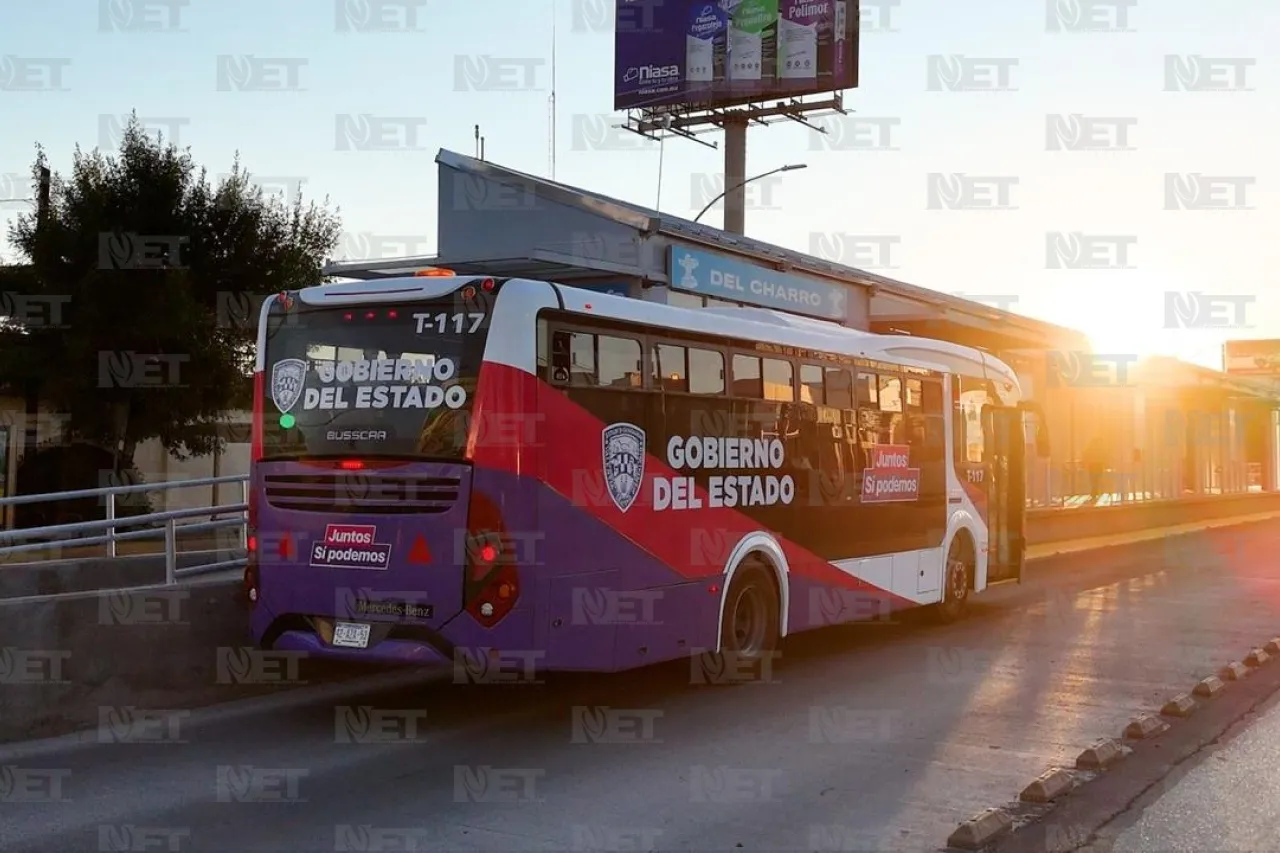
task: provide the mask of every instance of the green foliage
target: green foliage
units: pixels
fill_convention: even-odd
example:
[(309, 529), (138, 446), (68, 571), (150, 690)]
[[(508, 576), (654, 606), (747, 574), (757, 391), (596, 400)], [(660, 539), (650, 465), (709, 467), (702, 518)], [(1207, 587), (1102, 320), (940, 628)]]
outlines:
[[(210, 453), (218, 443), (216, 425), (222, 411), (248, 402), (250, 361), (261, 295), (315, 284), (341, 233), (337, 211), (299, 198), (290, 206), (256, 188), (236, 158), (231, 176), (215, 187), (187, 151), (149, 137), (134, 115), (116, 156), (76, 149), (70, 176), (53, 173), (51, 207), (46, 223), (32, 214), (20, 216), (8, 235), (25, 263), (0, 268), (0, 289), (10, 301), (58, 308), (0, 326), (0, 392), (21, 395), (37, 388), (42, 405), (69, 415), (71, 436), (110, 448), (124, 444), (126, 462), (138, 442), (157, 437), (177, 457)], [(48, 163), (46, 153), (38, 147), (32, 178)]]

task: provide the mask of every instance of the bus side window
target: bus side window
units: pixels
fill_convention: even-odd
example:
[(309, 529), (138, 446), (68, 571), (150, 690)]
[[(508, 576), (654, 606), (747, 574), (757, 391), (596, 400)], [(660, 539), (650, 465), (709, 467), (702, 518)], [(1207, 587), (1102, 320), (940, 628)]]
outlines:
[(761, 359), (757, 357), (735, 354), (732, 363), (733, 376), (732, 385), (732, 395), (739, 398), (763, 399), (764, 395), (761, 368)]
[(865, 408), (878, 409), (878, 380), (877, 375), (873, 373), (859, 372), (857, 377), (856, 390), (856, 407), (860, 409)]
[(853, 386), (850, 371), (839, 368), (826, 368), (825, 373), (825, 393), (827, 405), (844, 410), (852, 410), (856, 408)]
[(569, 358), (570, 384), (574, 386), (595, 386), (595, 356), (594, 335), (574, 332), (569, 334)]
[(763, 383), (764, 399), (779, 402), (792, 402), (796, 399), (793, 384), (794, 370), (790, 362), (766, 358), (763, 362)]
[(960, 444), (957, 448), (959, 461), (977, 464), (985, 463), (985, 438), (982, 420), (982, 411), (987, 402), (987, 393), (984, 384), (979, 380), (966, 377), (956, 377), (952, 380), (959, 383), (959, 392), (956, 407), (957, 420), (955, 434)]
[(601, 335), (597, 339), (598, 368), (596, 378), (599, 387), (630, 389), (641, 388), (643, 384), (641, 369), (642, 351), (639, 341), (633, 339)]
[(653, 348), (652, 373), (656, 386), (666, 392), (684, 393), (688, 391), (689, 383), (686, 365), (686, 351), (684, 347), (667, 344), (656, 344)]
[(802, 364), (800, 368), (800, 380), (799, 389), (801, 402), (822, 406), (826, 404), (823, 371), (820, 366), (808, 364)]
[(725, 392), (725, 365), (722, 353), (712, 350), (690, 347), (688, 351), (689, 383), (689, 392), (698, 395), (719, 395)]

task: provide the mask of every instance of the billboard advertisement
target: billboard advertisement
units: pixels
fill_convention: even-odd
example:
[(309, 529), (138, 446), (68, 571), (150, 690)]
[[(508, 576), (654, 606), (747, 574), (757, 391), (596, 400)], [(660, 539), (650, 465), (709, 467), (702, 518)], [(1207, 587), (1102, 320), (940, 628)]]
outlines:
[(858, 86), (859, 0), (639, 0), (616, 0), (614, 109), (666, 106), (708, 108), (834, 91)]
[(1247, 340), (1227, 341), (1224, 345), (1224, 372), (1232, 375), (1280, 378), (1280, 340)]

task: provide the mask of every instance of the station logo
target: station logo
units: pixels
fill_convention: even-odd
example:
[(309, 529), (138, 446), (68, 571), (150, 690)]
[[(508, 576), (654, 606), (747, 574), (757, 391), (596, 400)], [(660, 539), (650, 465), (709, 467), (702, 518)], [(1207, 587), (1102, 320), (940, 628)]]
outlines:
[(389, 566), (392, 544), (376, 542), (376, 525), (328, 524), (325, 530), (324, 538), (313, 546), (310, 565), (314, 567), (343, 569), (386, 570)]
[(920, 469), (910, 467), (909, 457), (910, 447), (906, 445), (877, 445), (872, 448), (870, 463), (864, 471), (863, 487), (861, 499), (863, 503), (915, 501), (919, 499)]

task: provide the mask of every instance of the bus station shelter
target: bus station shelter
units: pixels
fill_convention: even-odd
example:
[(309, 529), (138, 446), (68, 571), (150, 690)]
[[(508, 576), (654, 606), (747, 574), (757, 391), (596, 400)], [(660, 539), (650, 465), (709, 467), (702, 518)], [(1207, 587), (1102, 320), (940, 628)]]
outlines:
[[(1098, 364), (1085, 334), (940, 291), (920, 287), (442, 149), (438, 155), (438, 254), (424, 257), (340, 261), (326, 267), (326, 275), (342, 279), (378, 279), (441, 266), (461, 273), (544, 279), (612, 294), (682, 306), (746, 305), (791, 312), (867, 331), (942, 339), (990, 351), (1017, 371), (1025, 394), (1043, 407), (1052, 441), (1052, 457), (1038, 462), (1028, 486), (1028, 500), (1034, 506), (1065, 506), (1175, 498), (1191, 495), (1280, 490), (1280, 402), (1269, 387), (1168, 358)], [(1086, 448), (1105, 459), (1104, 494), (1094, 500), (1086, 472)]]

